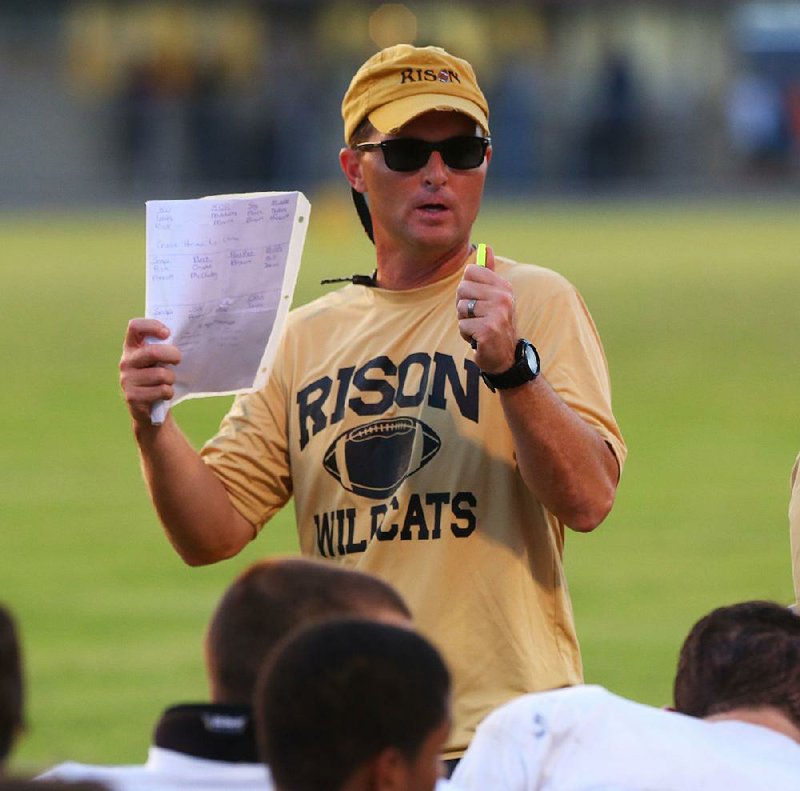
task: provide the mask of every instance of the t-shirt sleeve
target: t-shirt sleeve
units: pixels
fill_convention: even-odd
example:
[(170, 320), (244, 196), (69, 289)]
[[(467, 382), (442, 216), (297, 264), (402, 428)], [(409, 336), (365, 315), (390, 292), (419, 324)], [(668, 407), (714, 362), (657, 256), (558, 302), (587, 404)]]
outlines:
[[(596, 326), (583, 299), (573, 285), (560, 276), (553, 274), (546, 282), (533, 285), (534, 290), (544, 287), (545, 294), (530, 295), (528, 300), (524, 289), (519, 293), (515, 290), (516, 309), (520, 330), (536, 347), (540, 355), (542, 375), (570, 408), (600, 433), (615, 455), (621, 471), (628, 451), (612, 411), (610, 378), (606, 358)], [(536, 305), (531, 310), (527, 304)]]
[(288, 445), (288, 424), (286, 392), (285, 347), (283, 343), (276, 356), (275, 364), (263, 388), (237, 397), (215, 436), (207, 442), (201, 451), (202, 460), (212, 469), (222, 482), (234, 507), (258, 530), (291, 499), (292, 489)]

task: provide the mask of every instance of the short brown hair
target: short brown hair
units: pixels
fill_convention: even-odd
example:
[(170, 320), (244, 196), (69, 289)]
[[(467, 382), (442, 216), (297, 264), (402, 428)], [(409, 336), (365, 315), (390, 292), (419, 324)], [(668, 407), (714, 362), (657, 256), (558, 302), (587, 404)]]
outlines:
[(409, 609), (399, 594), (388, 584), (368, 574), (305, 558), (271, 558), (255, 564), (242, 573), (225, 592), (212, 617), (207, 634), (207, 662), (215, 702), (246, 705), (251, 703), (259, 668), (277, 643), (296, 627), (320, 620), (343, 615), (371, 616), (377, 610), (386, 610), (408, 619), (412, 618)]
[(740, 708), (770, 706), (781, 710), (796, 726), (800, 727), (800, 618), (783, 605), (766, 601), (750, 601), (714, 609), (692, 628), (681, 649), (674, 686), (674, 703), (677, 711), (700, 718)]
[(377, 131), (368, 118), (364, 118), (355, 129), (348, 142), (351, 147), (370, 139)]

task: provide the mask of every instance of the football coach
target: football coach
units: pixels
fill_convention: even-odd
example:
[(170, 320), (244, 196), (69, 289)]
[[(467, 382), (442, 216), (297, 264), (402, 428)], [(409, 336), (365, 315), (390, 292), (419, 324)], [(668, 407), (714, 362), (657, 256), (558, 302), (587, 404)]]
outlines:
[(611, 510), (626, 449), (612, 412), (607, 364), (597, 330), (579, 293), (565, 278), (547, 268), (515, 262), (489, 250), (481, 267), (472, 235), (492, 154), (487, 103), (469, 63), (439, 48), (397, 45), (374, 54), (354, 75), (342, 103), (345, 145), (339, 153), (341, 167), (375, 246), (375, 261), (355, 261), (351, 271), (373, 271), (290, 313), (271, 374), (263, 389), (238, 397), (216, 435), (197, 453), (170, 414), (161, 426), (150, 423), (153, 402), (170, 398), (180, 349), (170, 343), (148, 344), (150, 336), (166, 342), (169, 330), (157, 320), (133, 319), (128, 326), (120, 367), (121, 381), (150, 494), (170, 540), (187, 564), (208, 564), (233, 556), (293, 497), (301, 551), (378, 575), (396, 587), (409, 604), (418, 627), (444, 653), (454, 679), (454, 726), (443, 757), (456, 760), (467, 746), (478, 722), (497, 706), (522, 693), (579, 683), (583, 673), (562, 560), (566, 529), (584, 533), (595, 529)]

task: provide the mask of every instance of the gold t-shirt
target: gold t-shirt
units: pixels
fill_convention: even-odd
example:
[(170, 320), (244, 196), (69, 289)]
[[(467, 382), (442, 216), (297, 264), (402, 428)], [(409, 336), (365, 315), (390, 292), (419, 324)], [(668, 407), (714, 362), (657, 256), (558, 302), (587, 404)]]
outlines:
[[(392, 583), (408, 602), (419, 629), (441, 649), (454, 676), (454, 722), (446, 757), (461, 755), (480, 720), (500, 704), (527, 692), (579, 683), (583, 677), (563, 564), (564, 526), (530, 494), (517, 469), (511, 436), (498, 397), (482, 381), (470, 347), (458, 334), (455, 293), (462, 271), (433, 284), (404, 292), (349, 285), (291, 312), (269, 381), (261, 390), (238, 398), (215, 436), (202, 451), (203, 457), (224, 483), (234, 505), (258, 530), (294, 495), (299, 542), (304, 555), (328, 558), (376, 575)], [(518, 332), (537, 346), (543, 375), (568, 406), (601, 434), (622, 466), (627, 451), (611, 410), (607, 365), (596, 328), (579, 294), (567, 280), (550, 270), (497, 257), (495, 270), (513, 284)]]

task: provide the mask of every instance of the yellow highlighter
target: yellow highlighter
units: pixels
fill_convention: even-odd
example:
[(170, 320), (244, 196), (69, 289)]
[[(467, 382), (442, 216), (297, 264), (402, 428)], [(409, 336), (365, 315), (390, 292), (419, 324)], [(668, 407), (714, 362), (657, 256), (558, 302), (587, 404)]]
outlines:
[[(486, 244), (478, 244), (476, 250), (476, 256), (475, 263), (479, 266), (486, 267), (486, 260), (487, 248)], [(473, 337), (470, 342), (471, 347), (473, 350), (477, 349), (477, 342)]]

